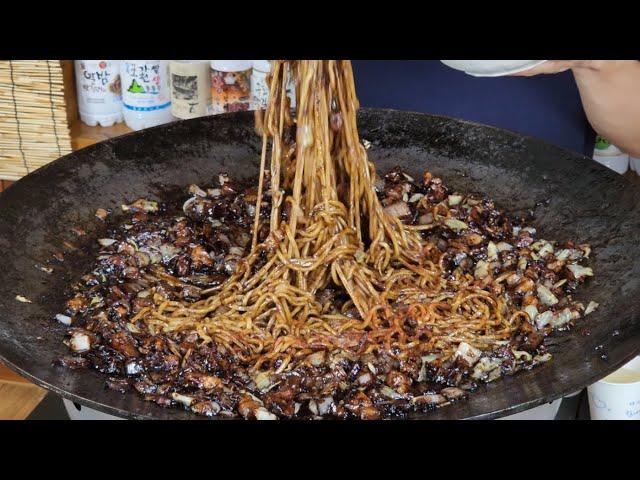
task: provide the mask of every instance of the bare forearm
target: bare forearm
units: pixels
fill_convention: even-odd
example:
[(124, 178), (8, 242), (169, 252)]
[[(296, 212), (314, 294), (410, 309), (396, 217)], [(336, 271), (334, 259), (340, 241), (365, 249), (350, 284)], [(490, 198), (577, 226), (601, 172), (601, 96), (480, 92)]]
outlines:
[(594, 130), (620, 148), (634, 156), (640, 156), (640, 61), (586, 61), (577, 63), (572, 69), (587, 117)]

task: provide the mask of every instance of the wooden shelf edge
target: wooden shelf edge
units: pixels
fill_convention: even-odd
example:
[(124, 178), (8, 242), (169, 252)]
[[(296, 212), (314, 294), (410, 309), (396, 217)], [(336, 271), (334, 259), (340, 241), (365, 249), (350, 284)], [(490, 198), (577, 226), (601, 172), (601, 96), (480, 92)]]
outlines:
[(30, 382), (19, 375), (1, 363), (0, 364), (0, 382), (7, 382), (25, 384), (30, 384)]
[(75, 119), (70, 125), (70, 132), (72, 147), (74, 151), (102, 141), (134, 131), (123, 123), (119, 123), (109, 127), (104, 127), (98, 126), (92, 127), (85, 124), (79, 119)]

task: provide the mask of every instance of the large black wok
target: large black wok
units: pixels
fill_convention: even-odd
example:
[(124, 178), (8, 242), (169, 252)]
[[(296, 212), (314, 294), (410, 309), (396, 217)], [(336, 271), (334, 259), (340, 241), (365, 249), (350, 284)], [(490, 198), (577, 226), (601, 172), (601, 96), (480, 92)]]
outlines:
[[(363, 138), (372, 141), (370, 155), (381, 171), (398, 164), (417, 176), (427, 168), (458, 190), (488, 194), (512, 213), (535, 210), (535, 224), (544, 238), (592, 243), (595, 275), (577, 298), (597, 301), (601, 306), (573, 330), (547, 339), (554, 359), (542, 366), (487, 385), (463, 402), (418, 418), (490, 418), (514, 413), (576, 391), (607, 375), (640, 352), (640, 260), (638, 244), (640, 229), (640, 189), (593, 161), (548, 144), (499, 129), (437, 116), (385, 110), (366, 110), (360, 113), (359, 126)], [(90, 268), (90, 254), (67, 253), (64, 263), (55, 264), (51, 276), (34, 267), (51, 261), (52, 253), (63, 250), (62, 241), (79, 242), (69, 228), (78, 225), (87, 231), (87, 243), (95, 242), (98, 225), (93, 213), (100, 207), (118, 210), (121, 203), (143, 197), (157, 200), (166, 191), (196, 183), (203, 185), (222, 169), (240, 178), (257, 174), (260, 140), (254, 133), (252, 116), (244, 112), (175, 123), (115, 138), (67, 155), (23, 178), (0, 195), (0, 248), (3, 256), (0, 271), (0, 360), (36, 383), (80, 404), (119, 416), (137, 418), (178, 419), (197, 418), (180, 409), (165, 409), (143, 400), (133, 393), (123, 395), (105, 388), (105, 376), (93, 371), (68, 370), (51, 363), (67, 349), (62, 343), (64, 328), (52, 318), (62, 310), (69, 284)], [(33, 300), (31, 304), (14, 300), (17, 294)]]

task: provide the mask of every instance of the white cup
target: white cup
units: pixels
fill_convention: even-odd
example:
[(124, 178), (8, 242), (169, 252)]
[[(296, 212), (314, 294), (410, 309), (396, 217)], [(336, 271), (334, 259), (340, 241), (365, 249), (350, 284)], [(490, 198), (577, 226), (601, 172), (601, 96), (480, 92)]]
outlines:
[(591, 419), (596, 420), (640, 420), (640, 355), (610, 375), (588, 387), (588, 394)]

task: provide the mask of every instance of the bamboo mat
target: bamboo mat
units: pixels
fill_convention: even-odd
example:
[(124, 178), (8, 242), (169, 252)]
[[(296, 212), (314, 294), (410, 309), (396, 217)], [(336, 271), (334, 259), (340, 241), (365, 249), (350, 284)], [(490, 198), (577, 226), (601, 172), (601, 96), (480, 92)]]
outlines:
[(0, 179), (16, 180), (36, 169), (63, 155), (71, 152), (71, 141), (66, 109), (62, 66), (59, 60), (13, 60), (0, 62)]

